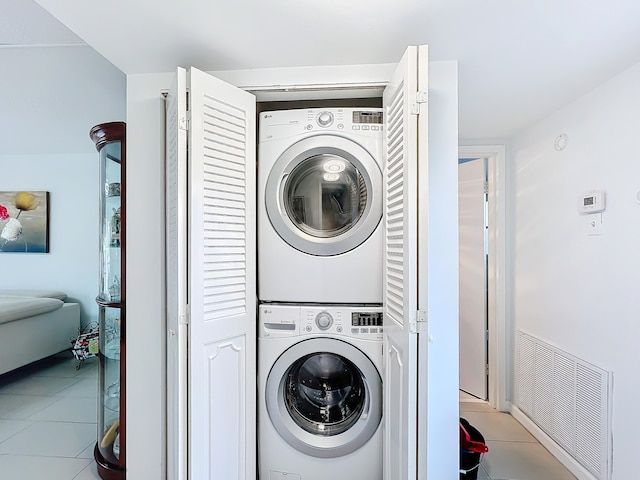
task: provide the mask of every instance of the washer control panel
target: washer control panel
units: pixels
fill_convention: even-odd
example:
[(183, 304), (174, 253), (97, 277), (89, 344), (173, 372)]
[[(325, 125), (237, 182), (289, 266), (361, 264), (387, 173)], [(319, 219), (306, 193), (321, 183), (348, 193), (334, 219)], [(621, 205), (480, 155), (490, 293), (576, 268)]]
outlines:
[(357, 306), (346, 309), (338, 307), (332, 307), (324, 309), (320, 307), (306, 308), (301, 306), (301, 334), (324, 333), (332, 333), (365, 338), (381, 338), (383, 330), (383, 318), (382, 311), (364, 307), (359, 311)]
[(360, 306), (347, 307), (337, 306), (275, 305), (263, 304), (259, 308), (259, 337), (264, 338), (274, 338), (288, 336), (302, 336), (322, 334), (328, 334), (373, 340), (381, 340), (383, 331), (383, 316), (381, 307)]
[(332, 326), (333, 322), (333, 318), (330, 313), (324, 311), (317, 314), (315, 320), (317, 327), (321, 330), (328, 330)]
[(321, 111), (316, 117), (317, 124), (321, 127), (326, 127), (330, 126), (333, 122), (334, 120), (334, 116), (331, 112), (327, 111)]
[(364, 310), (359, 310), (355, 307), (346, 310), (338, 307), (324, 309), (320, 308), (306, 308), (302, 307), (300, 316), (301, 324), (301, 334), (308, 333), (334, 333), (353, 337), (372, 338), (382, 338), (382, 310), (369, 310), (370, 307), (362, 307)]

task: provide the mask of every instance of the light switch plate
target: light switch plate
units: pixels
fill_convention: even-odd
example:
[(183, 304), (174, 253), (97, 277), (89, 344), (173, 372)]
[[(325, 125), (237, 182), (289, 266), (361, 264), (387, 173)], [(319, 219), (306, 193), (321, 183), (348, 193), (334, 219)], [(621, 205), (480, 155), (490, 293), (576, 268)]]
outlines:
[(602, 231), (602, 213), (598, 214), (594, 214), (588, 215), (584, 217), (587, 235), (592, 236), (596, 236), (601, 235)]

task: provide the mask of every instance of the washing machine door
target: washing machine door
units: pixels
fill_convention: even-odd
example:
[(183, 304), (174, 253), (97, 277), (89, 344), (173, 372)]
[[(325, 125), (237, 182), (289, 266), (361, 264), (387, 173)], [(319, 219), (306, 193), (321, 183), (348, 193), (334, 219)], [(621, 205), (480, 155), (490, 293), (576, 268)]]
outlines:
[(379, 426), (382, 414), (382, 385), (378, 371), (369, 358), (358, 348), (341, 340), (329, 338), (314, 338), (297, 343), (284, 352), (274, 364), (267, 378), (265, 397), (267, 410), (272, 424), (282, 438), (296, 450), (315, 457), (332, 458), (348, 454), (363, 446), (374, 434)]
[(382, 214), (382, 174), (377, 162), (367, 150), (357, 143), (344, 137), (324, 134), (306, 138), (292, 145), (277, 159), (268, 177), (265, 192), (265, 201), (268, 217), (273, 227), (283, 240), (298, 250), (312, 255), (325, 256), (336, 255), (350, 251), (366, 241), (379, 224)]

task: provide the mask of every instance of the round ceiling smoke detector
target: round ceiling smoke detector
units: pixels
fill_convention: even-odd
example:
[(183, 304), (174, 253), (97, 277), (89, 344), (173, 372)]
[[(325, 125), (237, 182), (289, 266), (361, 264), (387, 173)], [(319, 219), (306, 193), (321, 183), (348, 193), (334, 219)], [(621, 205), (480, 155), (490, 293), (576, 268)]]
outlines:
[(568, 143), (568, 138), (567, 134), (562, 134), (555, 138), (554, 147), (556, 151), (561, 151), (565, 149), (567, 147)]

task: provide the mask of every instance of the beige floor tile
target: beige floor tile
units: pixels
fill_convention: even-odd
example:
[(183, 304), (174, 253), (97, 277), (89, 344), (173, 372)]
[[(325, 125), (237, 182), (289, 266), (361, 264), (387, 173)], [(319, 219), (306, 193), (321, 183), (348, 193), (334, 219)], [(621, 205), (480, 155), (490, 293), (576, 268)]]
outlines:
[[(82, 452), (91, 444), (96, 441), (96, 425), (87, 423), (43, 422), (35, 422), (30, 426), (0, 444), (0, 453), (15, 455), (27, 455), (47, 457), (63, 457), (74, 458)], [(82, 469), (78, 469), (77, 473)]]
[(464, 418), (481, 433), (486, 440), (493, 440), (513, 442), (538, 442), (519, 422), (517, 422), (510, 414), (492, 411), (491, 413), (483, 411), (467, 411), (460, 414)]
[[(91, 443), (85, 450), (79, 454), (76, 458), (81, 458), (94, 459), (94, 451), (96, 444), (97, 443)], [(97, 427), (96, 430), (97, 432)]]
[(478, 473), (477, 480), (491, 480), (489, 476), (484, 468), (482, 464), (481, 464), (479, 468)]
[(96, 399), (97, 395), (98, 385), (94, 374), (93, 378), (86, 378), (78, 377), (78, 382), (63, 390), (57, 393), (56, 396), (73, 397), (92, 398)]
[(13, 479), (28, 480), (35, 479), (58, 480), (67, 480), (75, 478), (91, 461), (86, 459), (42, 457), (15, 455), (0, 455), (0, 472), (3, 479)]
[(486, 403), (485, 401), (478, 398), (461, 390), (459, 392), (459, 398), (460, 402), (479, 402)]
[(0, 394), (0, 419), (4, 419), (23, 420), (36, 413), (59, 400), (59, 398), (55, 397), (24, 395)]
[(79, 474), (72, 480), (101, 480), (101, 477), (98, 475), (97, 468), (95, 461), (92, 462)]
[(74, 377), (77, 377), (80, 371), (75, 368), (77, 362), (73, 359), (71, 353), (69, 357), (49, 359), (41, 365), (43, 367), (33, 371), (32, 376)]
[(487, 441), (490, 451), (483, 457), (482, 466), (492, 480), (576, 480), (574, 476), (556, 459), (543, 447), (538, 443), (509, 442), (497, 441)]
[(490, 405), (485, 402), (460, 402), (460, 412), (463, 417), (462, 412), (473, 411), (492, 413), (497, 412)]
[(29, 421), (17, 420), (6, 420), (0, 419), (0, 443), (4, 441), (23, 430), (30, 426), (33, 423)]
[(0, 387), (0, 393), (20, 395), (30, 395), (43, 396), (54, 395), (81, 380), (75, 377), (67, 377), (33, 376), (17, 379), (14, 381), (6, 383)]
[(28, 420), (35, 421), (67, 422), (74, 423), (91, 423), (95, 424), (97, 422), (96, 405), (96, 398), (60, 397), (58, 401), (29, 417)]

